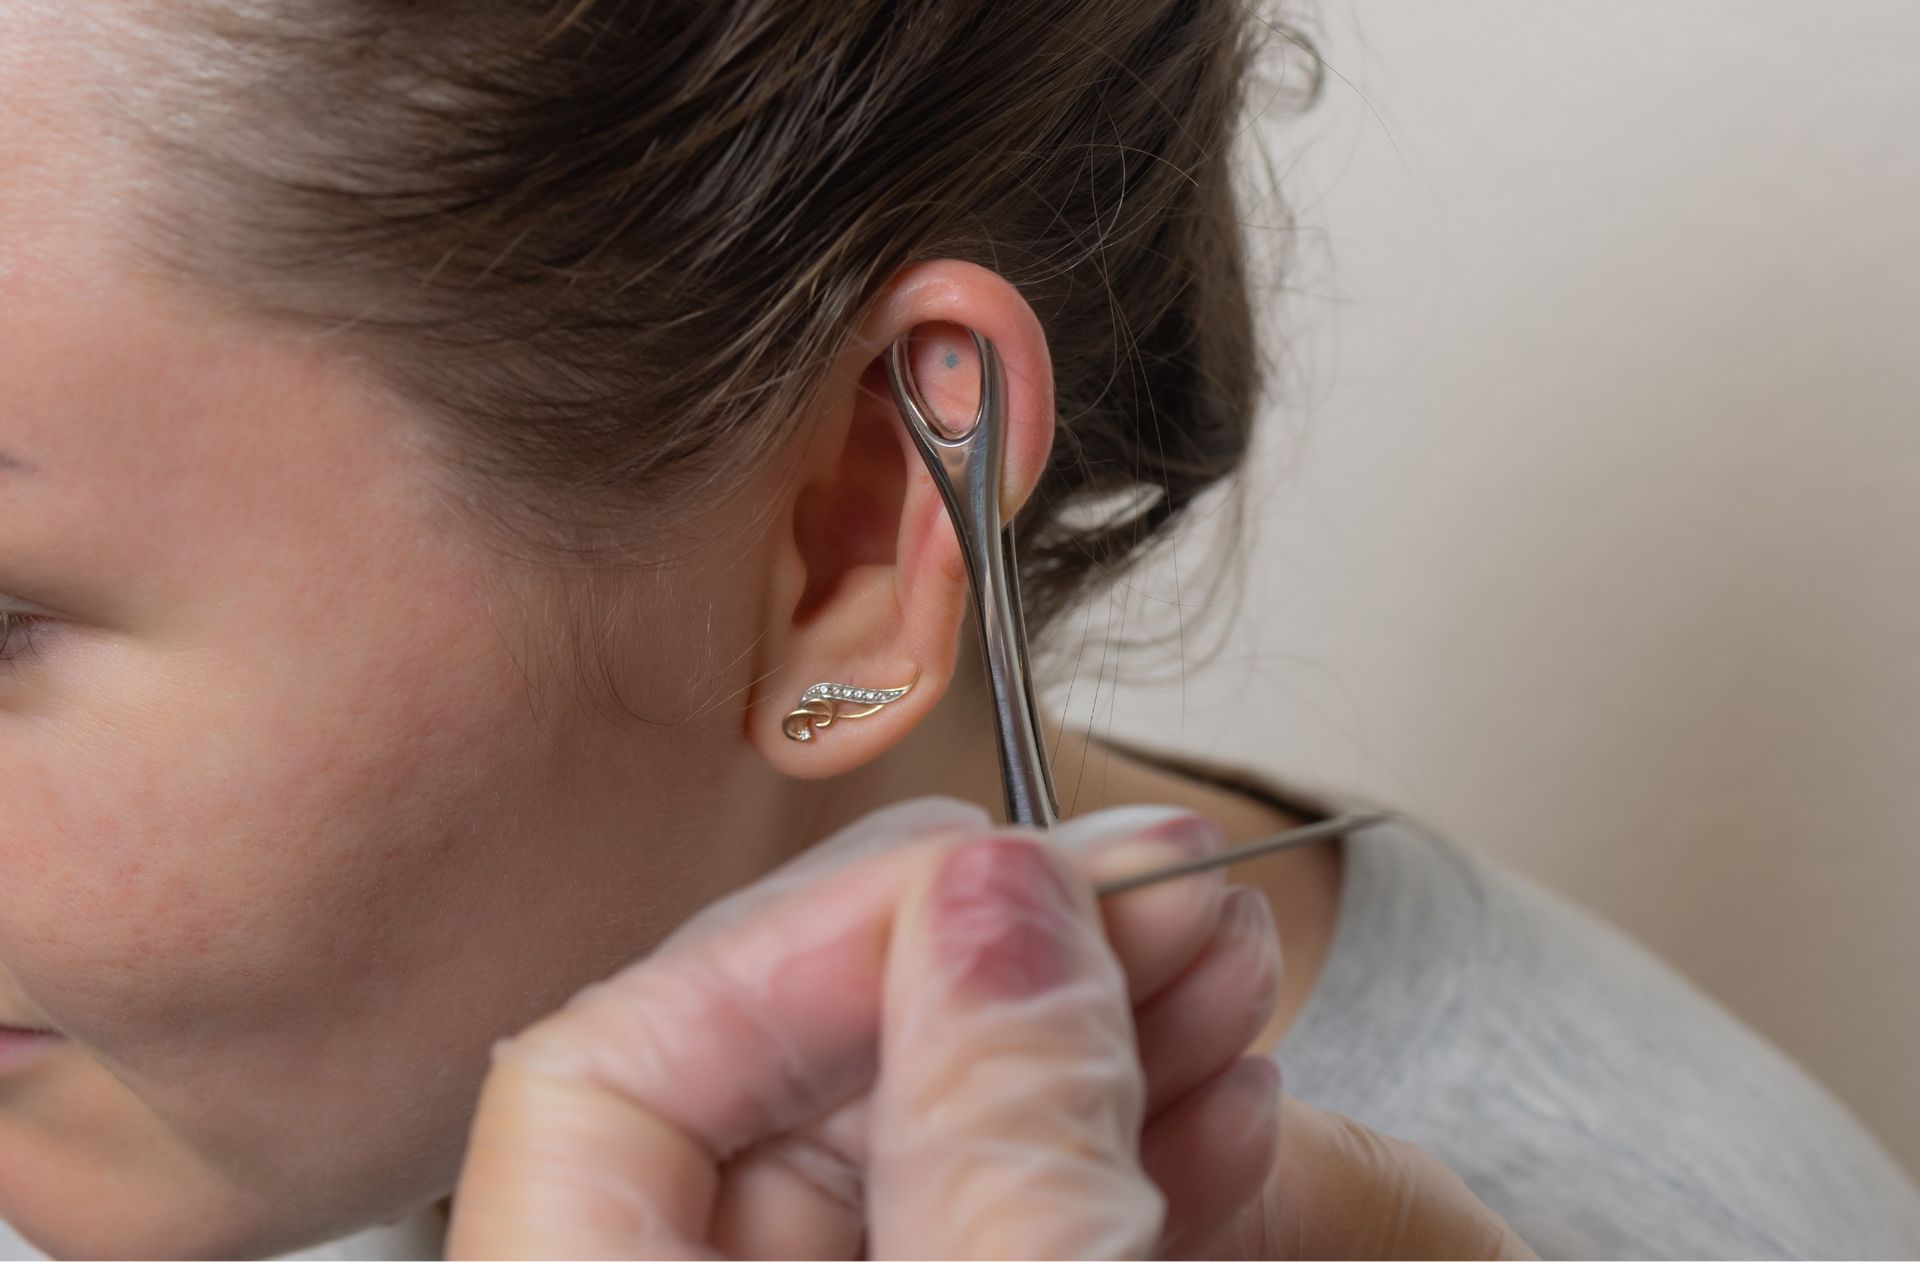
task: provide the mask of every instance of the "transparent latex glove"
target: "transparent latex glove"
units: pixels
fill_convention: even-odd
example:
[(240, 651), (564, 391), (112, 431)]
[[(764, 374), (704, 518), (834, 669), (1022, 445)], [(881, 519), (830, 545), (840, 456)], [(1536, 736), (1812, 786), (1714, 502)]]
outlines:
[(1277, 1158), (1265, 1189), (1238, 1212), (1209, 1227), (1190, 1228), (1167, 1248), (1171, 1257), (1290, 1259), (1537, 1259), (1537, 1255), (1440, 1160), (1417, 1146), (1382, 1135), (1350, 1119), (1288, 1097), (1283, 1100)]
[(1192, 1221), (1162, 1245), (1165, 1257), (1223, 1259), (1512, 1259), (1537, 1261), (1538, 1255), (1445, 1164), (1418, 1146), (1388, 1137), (1346, 1117), (1286, 1097), (1282, 1099), (1277, 1157), (1265, 1188), (1240, 1209), (1212, 1223)]
[[(918, 798), (875, 813), (689, 919), (649, 955), (494, 1049), (453, 1208), (448, 1255), (609, 1257), (1150, 1256), (1166, 1236), (1237, 1218), (1264, 1186), (1275, 1156), (1277, 1075), (1270, 1060), (1240, 1055), (1270, 1016), (1278, 982), (1278, 944), (1265, 902), (1251, 888), (1227, 892), (1217, 869), (1095, 902), (1091, 882), (1217, 850), (1223, 839), (1212, 823), (1173, 808), (1121, 808), (1078, 818), (1049, 833), (1037, 852), (1013, 840), (1041, 835), (994, 825), (982, 810), (948, 798)], [(964, 847), (977, 897), (955, 901), (933, 885), (943, 862)], [(1009, 877), (1005, 865), (1021, 865), (1043, 875)], [(1163, 1192), (1152, 1171), (1178, 1172)]]

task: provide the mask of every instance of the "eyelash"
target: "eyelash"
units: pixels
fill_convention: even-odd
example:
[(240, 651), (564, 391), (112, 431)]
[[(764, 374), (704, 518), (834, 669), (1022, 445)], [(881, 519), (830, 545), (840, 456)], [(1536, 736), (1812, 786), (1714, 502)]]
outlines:
[[(32, 650), (34, 630), (43, 619), (15, 613), (0, 611), (0, 662), (11, 661)], [(18, 648), (14, 647), (15, 631), (19, 631), (21, 643)]]

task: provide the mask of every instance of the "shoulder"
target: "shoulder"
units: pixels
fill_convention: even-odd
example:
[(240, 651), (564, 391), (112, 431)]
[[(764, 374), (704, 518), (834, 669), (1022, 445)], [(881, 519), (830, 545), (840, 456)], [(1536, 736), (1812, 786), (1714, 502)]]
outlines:
[(1544, 1256), (1913, 1256), (1920, 1248), (1920, 1193), (1855, 1119), (1803, 1070), (1657, 958), (1598, 917), (1408, 820), (1350, 837), (1339, 927), (1320, 985), (1278, 1050), (1291, 1091), (1434, 1151), (1454, 1168)]

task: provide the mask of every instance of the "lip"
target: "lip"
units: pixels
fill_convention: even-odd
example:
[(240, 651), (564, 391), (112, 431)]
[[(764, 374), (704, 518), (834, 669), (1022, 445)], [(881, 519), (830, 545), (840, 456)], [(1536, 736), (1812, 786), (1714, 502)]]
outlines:
[(0, 1026), (0, 1072), (27, 1064), (66, 1040), (54, 1031), (16, 1027)]

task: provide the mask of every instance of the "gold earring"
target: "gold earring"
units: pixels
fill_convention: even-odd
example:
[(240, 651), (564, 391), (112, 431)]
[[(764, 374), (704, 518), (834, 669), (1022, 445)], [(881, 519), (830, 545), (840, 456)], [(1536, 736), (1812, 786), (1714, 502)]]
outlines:
[[(829, 682), (812, 684), (802, 695), (800, 705), (786, 716), (782, 724), (783, 732), (794, 741), (808, 741), (814, 738), (816, 728), (826, 728), (838, 719), (862, 718), (871, 715), (910, 691), (920, 676), (917, 670), (914, 678), (901, 688), (871, 689)], [(865, 706), (860, 709), (841, 709), (842, 705)]]

